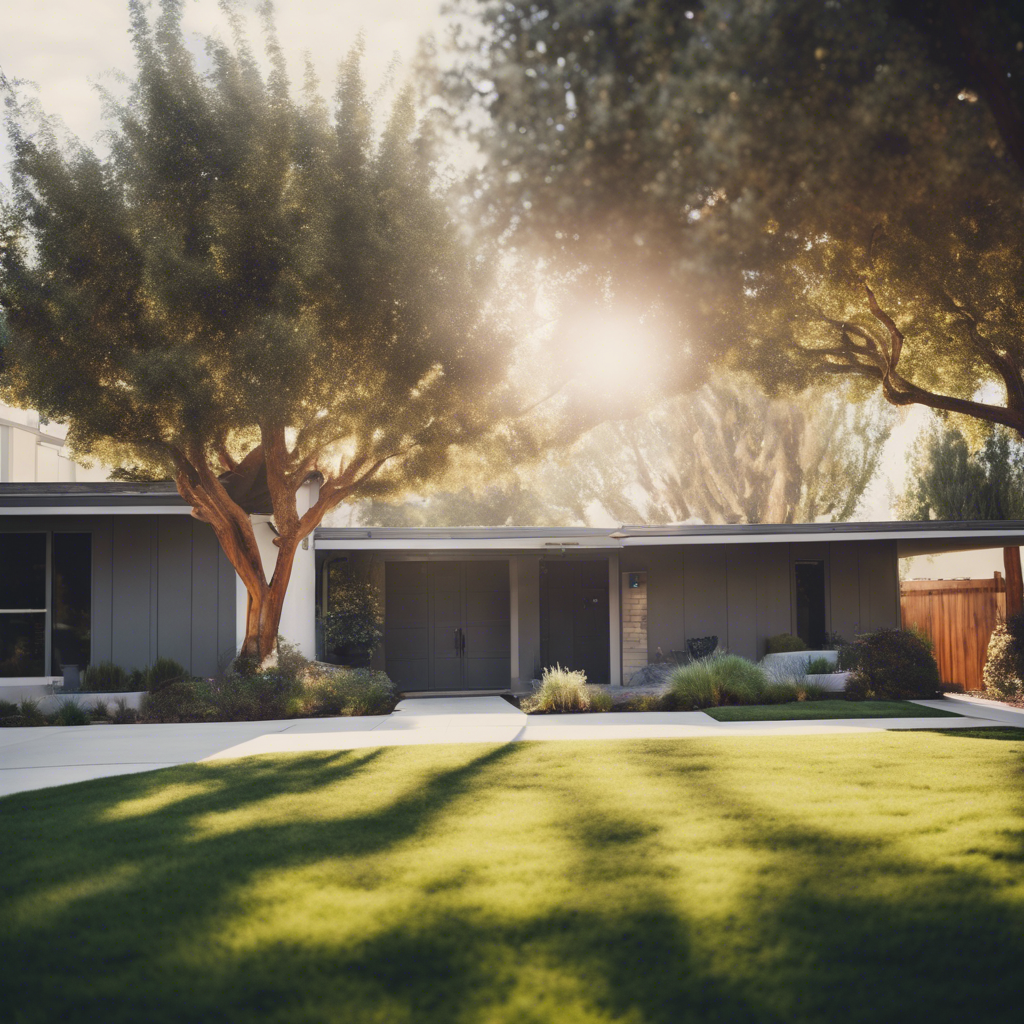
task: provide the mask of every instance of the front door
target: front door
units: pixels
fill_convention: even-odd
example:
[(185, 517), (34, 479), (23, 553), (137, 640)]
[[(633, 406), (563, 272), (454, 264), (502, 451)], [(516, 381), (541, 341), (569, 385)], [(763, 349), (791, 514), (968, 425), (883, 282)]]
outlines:
[(505, 560), (433, 562), (388, 562), (385, 571), (385, 668), (390, 677), (402, 691), (508, 689), (511, 680), (509, 563)]
[(544, 668), (558, 664), (565, 668), (585, 671), (588, 682), (598, 684), (610, 682), (608, 562), (604, 560), (551, 560), (541, 561), (541, 653)]

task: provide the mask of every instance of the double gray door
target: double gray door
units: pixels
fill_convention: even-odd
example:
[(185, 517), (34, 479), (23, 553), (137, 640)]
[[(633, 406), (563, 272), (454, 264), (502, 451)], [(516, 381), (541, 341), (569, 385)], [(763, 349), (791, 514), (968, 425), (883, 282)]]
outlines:
[(468, 560), (436, 562), (387, 562), (385, 570), (385, 666), (388, 674), (401, 691), (509, 689), (511, 677), (509, 561)]

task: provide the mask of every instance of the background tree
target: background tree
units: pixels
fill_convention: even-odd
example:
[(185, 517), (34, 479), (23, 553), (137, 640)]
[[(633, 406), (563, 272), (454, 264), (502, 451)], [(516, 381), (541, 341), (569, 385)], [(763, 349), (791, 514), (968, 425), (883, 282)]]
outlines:
[[(164, 0), (152, 25), (140, 0), (129, 4), (137, 72), (126, 100), (108, 96), (110, 157), (102, 158), (81, 143), (61, 144), (58, 126), (6, 92), (15, 190), (0, 223), (0, 299), (11, 333), (4, 350), (0, 397), (67, 424), (70, 449), (133, 473), (172, 478), (197, 517), (209, 523), (249, 593), (243, 653), (263, 661), (274, 654), (281, 611), (296, 549), (329, 510), (357, 495), (395, 495), (445, 469), (455, 449), (505, 422), (511, 399), (502, 386), (510, 345), (483, 305), (484, 266), (467, 251), (436, 187), (428, 137), (417, 130), (410, 95), (402, 94), (378, 138), (360, 77), (358, 47), (341, 66), (332, 117), (309, 67), (299, 96), (292, 95), (268, 4), (263, 7), (269, 75), (262, 75), (231, 4), (234, 44), (207, 43), (208, 72), (200, 72), (182, 33), (180, 0)], [(272, 575), (265, 570), (250, 519), (252, 512), (271, 512), (279, 537)], [(320, 480), (318, 496), (307, 511), (299, 506), (296, 493), (312, 477)]]
[[(981, 447), (973, 450), (963, 432), (954, 425), (935, 423), (921, 433), (915, 445), (908, 468), (908, 484), (897, 502), (896, 512), (899, 519), (925, 521), (933, 519), (955, 521), (990, 520), (1024, 520), (1024, 447), (1005, 430), (997, 428), (988, 432)], [(1008, 616), (1024, 611), (1024, 595), (1019, 546), (1004, 548)]]
[(755, 370), (765, 388), (795, 390), (833, 374), (867, 381), (895, 405), (919, 404), (1001, 424), (1024, 436), (1024, 206), (1020, 202), (1024, 180), (1024, 14), (1018, 4), (940, 0), (915, 4), (864, 0), (822, 5), (818, 0), (711, 0), (690, 4), (553, 0), (532, 4), (487, 0), (455, 0), (454, 69), (445, 81), (447, 97), (474, 103), (485, 116), (466, 120), (488, 160), (474, 187), (482, 217), (493, 229), (555, 264), (585, 266), (620, 291), (680, 310), (679, 344), (689, 347), (695, 374), (709, 358), (729, 358)]
[(895, 417), (874, 402), (849, 403), (834, 395), (809, 392), (795, 402), (767, 399), (743, 379), (706, 384), (693, 394), (672, 399), (635, 419), (605, 423), (586, 433), (575, 445), (476, 493), (468, 488), (397, 506), (377, 501), (360, 508), (359, 519), (365, 525), (412, 526), (587, 525), (597, 517), (623, 523), (675, 523), (695, 519), (709, 524), (811, 522), (827, 517), (836, 522), (852, 518), (878, 466)]

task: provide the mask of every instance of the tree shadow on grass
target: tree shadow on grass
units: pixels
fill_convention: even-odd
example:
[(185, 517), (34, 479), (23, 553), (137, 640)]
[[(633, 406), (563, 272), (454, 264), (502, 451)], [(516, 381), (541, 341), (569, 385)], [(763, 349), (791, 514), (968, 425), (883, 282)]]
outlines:
[[(664, 790), (667, 806), (695, 810), (693, 836), (714, 820), (715, 870), (744, 872), (727, 906), (704, 905), (690, 893), (708, 864), (688, 855), (689, 828), (671, 830), (664, 816), (646, 814), (627, 797), (566, 771), (523, 781), (539, 759), (527, 745), (462, 749), (416, 783), (371, 807), (316, 819), (275, 818), (275, 798), (345, 787), (366, 771), (378, 787), (401, 775), (402, 756), (389, 751), (207, 765), (178, 771), (176, 779), (210, 784), (164, 811), (117, 823), (102, 814), (128, 790), (139, 799), (160, 789), (157, 776), (126, 785), (86, 787), (61, 823), (42, 813), (21, 824), (4, 876), (28, 894), (50, 883), (25, 867), (36, 843), (44, 850), (63, 838), (65, 861), (89, 855), (110, 868), (137, 863), (143, 871), (113, 891), (73, 902), (39, 928), (20, 934), (0, 973), (15, 1020), (183, 1021), (512, 1022), (628, 1021), (632, 1024), (753, 1021), (1018, 1020), (1017, 970), (1024, 957), (1020, 910), (982, 869), (919, 862), (892, 837), (845, 835), (795, 809), (771, 807), (732, 786), (712, 748), (665, 744), (640, 757), (628, 743), (601, 748)], [(312, 942), (288, 933), (237, 947), (219, 945), (216, 935), (257, 877), (333, 860), (383, 872), (367, 889), (389, 885), (387, 858), (410, 840), (422, 843), (464, 808), (499, 815), (504, 778), (542, 797), (552, 838), (552, 863), (522, 865), (555, 877), (555, 895), (502, 909), (478, 883), (429, 891), (409, 889), (408, 910), (356, 935), (322, 933)], [(196, 824), (264, 805), (267, 813), (222, 831), (205, 832)], [(1002, 851), (1012, 857), (1024, 851), (1021, 835), (1008, 834)], [(62, 987), (43, 985), (55, 962), (65, 966)], [(195, 962), (181, 956), (192, 940), (200, 944)], [(243, 906), (239, 912), (259, 918), (263, 909)], [(163, 846), (175, 852), (169, 864), (160, 857)]]

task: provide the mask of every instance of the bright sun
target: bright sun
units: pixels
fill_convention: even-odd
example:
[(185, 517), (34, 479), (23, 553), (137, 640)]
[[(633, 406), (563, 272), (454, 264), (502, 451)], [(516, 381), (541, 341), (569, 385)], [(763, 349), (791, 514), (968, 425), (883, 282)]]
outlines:
[(607, 397), (617, 396), (645, 385), (654, 379), (658, 370), (663, 339), (658, 336), (658, 332), (639, 312), (622, 308), (610, 311), (599, 311), (581, 318), (569, 331), (570, 350), (578, 366), (580, 379), (596, 392)]

